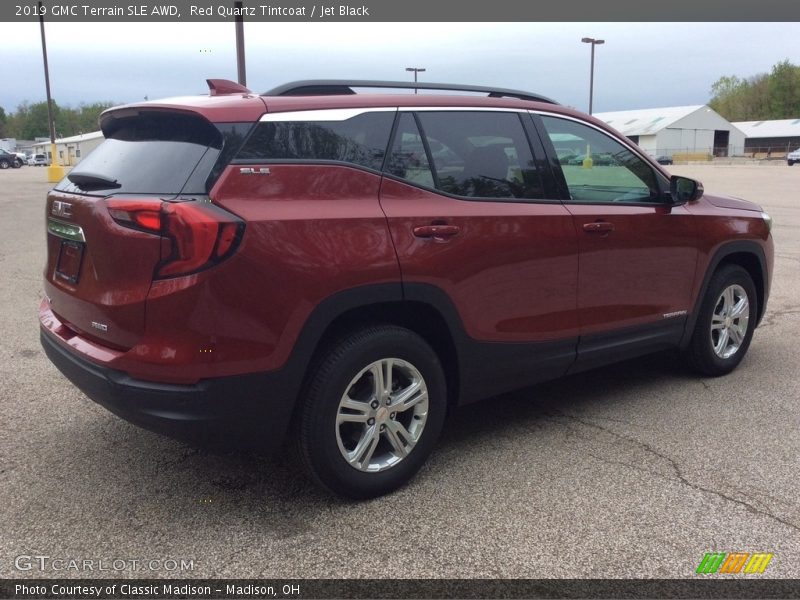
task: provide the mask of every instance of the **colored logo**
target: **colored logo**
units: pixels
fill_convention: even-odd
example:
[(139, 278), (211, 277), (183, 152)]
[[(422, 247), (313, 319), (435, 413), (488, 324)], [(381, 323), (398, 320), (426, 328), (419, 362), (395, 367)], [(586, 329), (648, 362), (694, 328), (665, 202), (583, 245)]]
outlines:
[(710, 574), (717, 573), (734, 574), (742, 572), (748, 574), (760, 574), (764, 572), (774, 555), (771, 553), (754, 553), (738, 552), (730, 553), (719, 552), (715, 553), (706, 553), (696, 571), (699, 574)]

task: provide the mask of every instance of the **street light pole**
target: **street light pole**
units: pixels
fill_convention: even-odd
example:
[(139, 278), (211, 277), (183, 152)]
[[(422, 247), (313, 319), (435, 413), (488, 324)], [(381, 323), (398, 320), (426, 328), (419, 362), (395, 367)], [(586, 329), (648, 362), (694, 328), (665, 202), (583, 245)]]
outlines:
[(589, 108), (589, 114), (591, 115), (593, 111), (593, 82), (594, 72), (595, 50), (595, 45), (605, 44), (604, 40), (585, 37), (580, 41), (591, 44), (591, 56), (590, 79)]
[(244, 47), (243, 9), (241, 1), (238, 0), (233, 3), (236, 9), (235, 22), (235, 31), (237, 62), (237, 79), (239, 84), (246, 87), (245, 45)]
[[(405, 70), (408, 72), (413, 72), (414, 74), (414, 83), (416, 84), (418, 80), (418, 73), (421, 72), (425, 72), (426, 70), (425, 68), (411, 67), (407, 67)], [(415, 88), (414, 92), (416, 95), (418, 91), (416, 87)]]

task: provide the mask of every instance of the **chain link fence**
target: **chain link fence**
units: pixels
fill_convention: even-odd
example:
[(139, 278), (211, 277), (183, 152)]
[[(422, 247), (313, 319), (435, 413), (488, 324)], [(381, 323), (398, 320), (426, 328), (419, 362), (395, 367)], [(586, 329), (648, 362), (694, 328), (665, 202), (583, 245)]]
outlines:
[(651, 152), (654, 156), (669, 158), (676, 162), (710, 162), (716, 159), (736, 159), (765, 160), (786, 160), (787, 154), (798, 149), (798, 145), (758, 145), (760, 146), (718, 147), (714, 148), (708, 147), (689, 147), (660, 149), (655, 153)]

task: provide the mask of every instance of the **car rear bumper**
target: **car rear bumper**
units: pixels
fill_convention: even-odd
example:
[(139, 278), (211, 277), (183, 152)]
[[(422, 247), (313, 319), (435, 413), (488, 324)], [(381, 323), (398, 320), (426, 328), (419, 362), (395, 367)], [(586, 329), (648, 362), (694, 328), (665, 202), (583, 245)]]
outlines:
[(295, 398), (290, 386), (285, 385), (285, 374), (277, 372), (202, 380), (192, 385), (165, 384), (133, 379), (125, 373), (96, 364), (77, 354), (75, 350), (61, 343), (43, 327), (40, 335), (41, 343), (47, 356), (66, 377), (92, 400), (119, 416), (143, 428), (191, 443), (228, 448), (241, 447), (273, 449), (281, 443), (287, 430)]

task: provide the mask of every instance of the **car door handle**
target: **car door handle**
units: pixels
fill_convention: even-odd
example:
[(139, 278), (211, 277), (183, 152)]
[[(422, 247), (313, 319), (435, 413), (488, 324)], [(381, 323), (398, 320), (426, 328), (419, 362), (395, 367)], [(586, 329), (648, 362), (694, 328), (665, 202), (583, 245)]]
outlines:
[(460, 227), (453, 225), (442, 225), (430, 225), (414, 227), (413, 232), (414, 236), (422, 238), (432, 238), (442, 240), (455, 236), (460, 232)]
[(583, 225), (583, 230), (588, 233), (607, 233), (613, 231), (615, 228), (613, 224), (609, 222), (597, 221), (598, 222), (587, 223)]

